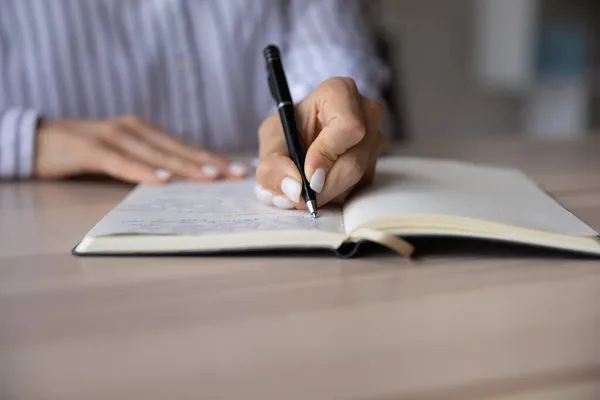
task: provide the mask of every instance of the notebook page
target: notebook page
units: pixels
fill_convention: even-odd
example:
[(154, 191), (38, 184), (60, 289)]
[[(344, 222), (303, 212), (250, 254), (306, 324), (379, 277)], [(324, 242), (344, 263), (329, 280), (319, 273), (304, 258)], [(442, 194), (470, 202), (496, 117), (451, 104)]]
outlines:
[(253, 188), (256, 183), (253, 179), (241, 181), (228, 181), (207, 183), (185, 182), (175, 182), (164, 185), (139, 185), (118, 205), (112, 210), (89, 232), (88, 236), (127, 234), (185, 235), (199, 235), (241, 232), (296, 230), (313, 230), (333, 232), (343, 234), (344, 230), (340, 208), (329, 208), (320, 210), (318, 219), (314, 219), (307, 211), (297, 210), (281, 210), (258, 202), (254, 195)]
[(403, 157), (388, 157), (382, 159), (378, 165), (376, 177), (372, 186), (358, 193), (344, 207), (344, 221), (348, 233), (360, 225), (371, 220), (411, 214), (433, 214), (456, 216), (477, 219), (563, 234), (581, 236), (595, 236), (597, 233), (558, 203), (532, 181), (516, 170), (496, 168), (452, 161)]

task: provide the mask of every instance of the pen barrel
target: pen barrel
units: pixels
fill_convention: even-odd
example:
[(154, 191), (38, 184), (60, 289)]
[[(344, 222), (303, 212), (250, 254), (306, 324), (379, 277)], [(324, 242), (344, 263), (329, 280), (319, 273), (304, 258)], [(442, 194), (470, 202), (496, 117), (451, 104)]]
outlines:
[(279, 112), (285, 137), (289, 155), (294, 161), (299, 169), (303, 170), (305, 158), (305, 150), (304, 145), (300, 139), (300, 134), (295, 123), (295, 111), (293, 105), (287, 105), (279, 107)]
[(289, 155), (296, 165), (302, 177), (303, 192), (308, 200), (316, 200), (316, 195), (307, 183), (309, 183), (304, 171), (305, 157), (305, 147), (301, 140), (300, 141), (301, 136), (297, 129), (295, 122), (295, 113), (294, 106), (290, 104), (279, 107), (279, 112), (283, 127), (284, 134), (286, 137), (286, 142)]
[(306, 201), (312, 201), (316, 206), (316, 193), (312, 190), (304, 172), (305, 156), (305, 148), (296, 124), (295, 111), (294, 105), (288, 85), (278, 48), (276, 46), (270, 45), (265, 48), (264, 54), (268, 76), (269, 89), (278, 109), (286, 142), (289, 155), (295, 164), (301, 176), (301, 182), (303, 189), (303, 196)]

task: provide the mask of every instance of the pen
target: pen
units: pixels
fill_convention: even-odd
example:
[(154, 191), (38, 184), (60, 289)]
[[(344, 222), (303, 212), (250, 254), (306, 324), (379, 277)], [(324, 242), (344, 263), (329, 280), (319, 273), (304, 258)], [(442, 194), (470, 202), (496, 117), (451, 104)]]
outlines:
[(269, 88), (277, 106), (283, 129), (287, 145), (289, 155), (296, 165), (301, 175), (303, 191), (303, 198), (311, 215), (316, 218), (317, 216), (317, 210), (316, 193), (312, 190), (304, 172), (305, 153), (296, 124), (294, 106), (281, 60), (279, 49), (273, 45), (269, 45), (263, 50), (267, 68)]

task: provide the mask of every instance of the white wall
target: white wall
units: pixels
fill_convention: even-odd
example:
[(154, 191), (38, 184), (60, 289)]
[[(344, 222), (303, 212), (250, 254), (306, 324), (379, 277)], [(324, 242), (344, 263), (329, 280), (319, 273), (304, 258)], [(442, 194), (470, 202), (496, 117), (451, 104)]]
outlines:
[[(600, 125), (600, 67), (592, 66), (592, 80), (583, 82), (584, 91), (577, 89), (583, 83), (567, 84), (559, 82), (560, 87), (545, 85), (526, 64), (534, 62), (534, 54), (527, 60), (528, 53), (533, 53), (539, 25), (550, 21), (571, 22), (592, 28), (591, 36), (596, 65), (600, 63), (599, 14), (598, 0), (371, 0), (378, 22), (397, 53), (395, 63), (399, 69), (401, 83), (398, 87), (405, 99), (409, 134), (417, 137), (439, 135), (531, 134), (552, 136), (593, 131)], [(505, 18), (504, 22), (484, 26), (476, 23), (482, 9), (475, 6), (493, 4), (495, 23)], [(487, 53), (485, 46), (495, 47)]]
[(521, 100), (517, 97), (490, 95), (478, 87), (474, 67), (473, 38), (474, 18), (471, 0), (381, 0), (379, 6), (379, 20), (387, 35), (394, 40), (395, 46), (402, 51), (396, 61), (400, 67), (403, 95), (409, 126), (409, 133), (416, 136), (471, 134), (515, 134), (521, 130)]

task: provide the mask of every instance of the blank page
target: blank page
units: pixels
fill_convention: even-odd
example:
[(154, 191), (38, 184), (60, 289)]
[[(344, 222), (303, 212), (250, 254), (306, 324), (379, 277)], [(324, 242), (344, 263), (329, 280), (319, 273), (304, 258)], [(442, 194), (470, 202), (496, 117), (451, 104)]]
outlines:
[(346, 205), (343, 210), (345, 227), (347, 234), (360, 225), (372, 220), (415, 214), (446, 215), (470, 218), (562, 234), (581, 236), (597, 236), (596, 232), (563, 207), (532, 181), (518, 171), (512, 169), (498, 168), (446, 160), (417, 158), (389, 157), (380, 160), (373, 185), (357, 193)]

